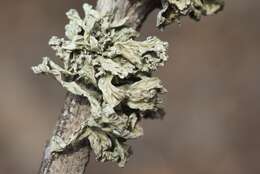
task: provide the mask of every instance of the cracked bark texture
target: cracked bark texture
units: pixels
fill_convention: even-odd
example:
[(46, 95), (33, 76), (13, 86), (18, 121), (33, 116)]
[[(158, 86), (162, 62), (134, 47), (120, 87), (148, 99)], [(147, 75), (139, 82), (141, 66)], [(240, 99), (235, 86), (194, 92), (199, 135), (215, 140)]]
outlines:
[[(62, 152), (53, 154), (50, 154), (49, 149), (49, 144), (46, 145), (40, 169), (38, 174), (84, 174), (89, 161), (90, 152), (91, 150), (89, 146), (88, 142), (84, 141), (79, 144), (73, 147), (69, 148)], [(127, 16), (129, 25), (138, 30), (142, 25), (144, 21), (149, 14), (151, 12), (160, 5), (160, 0), (98, 0), (96, 9), (103, 13), (112, 12), (115, 14), (115, 20), (121, 19)], [(90, 112), (90, 108), (87, 99), (82, 97), (73, 95), (71, 94), (67, 94), (63, 110), (59, 118), (52, 136), (56, 135), (66, 140), (75, 130), (76, 132), (79, 127), (81, 122), (85, 120), (89, 116)]]

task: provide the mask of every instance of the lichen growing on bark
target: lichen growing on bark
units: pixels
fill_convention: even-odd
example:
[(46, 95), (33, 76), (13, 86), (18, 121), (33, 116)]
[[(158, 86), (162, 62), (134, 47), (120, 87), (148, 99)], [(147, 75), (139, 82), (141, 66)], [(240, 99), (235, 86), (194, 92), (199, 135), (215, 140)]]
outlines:
[(189, 16), (193, 19), (196, 20), (200, 20), (202, 16), (206, 16), (214, 14), (222, 10), (224, 6), (224, 1), (222, 0), (161, 0), (163, 8), (162, 9), (158, 14), (157, 25), (160, 29), (172, 23), (173, 22), (180, 22), (180, 18), (183, 16)]
[[(91, 113), (76, 131), (69, 138), (65, 140), (57, 135), (53, 136), (48, 147), (48, 154), (62, 152), (68, 147), (70, 147), (80, 142), (84, 139), (88, 139), (91, 147), (99, 161), (116, 161), (122, 168), (131, 154), (127, 144), (127, 140), (138, 138), (143, 135), (143, 130), (140, 125), (140, 121), (148, 116), (155, 116), (161, 111), (159, 105), (161, 102), (159, 95), (165, 93), (166, 89), (162, 85), (159, 78), (152, 76), (154, 72), (167, 61), (168, 57), (166, 52), (168, 44), (155, 37), (149, 37), (143, 41), (137, 41), (138, 33), (132, 28), (127, 25), (127, 18), (116, 20), (113, 14), (104, 14), (95, 10), (88, 4), (83, 5), (85, 17), (81, 18), (77, 11), (72, 9), (67, 14), (69, 21), (65, 28), (66, 39), (55, 36), (50, 39), (49, 44), (53, 49), (62, 62), (62, 66), (57, 64), (47, 57), (43, 58), (43, 62), (39, 65), (32, 68), (36, 74), (45, 74), (53, 77), (69, 92), (75, 95), (85, 97), (89, 103)], [(182, 16), (189, 16), (193, 19), (198, 20), (204, 15), (210, 15), (216, 13), (222, 9), (224, 4), (222, 0), (161, 0), (162, 4), (162, 10), (158, 13), (157, 27), (162, 28), (171, 23), (175, 22), (179, 22)]]
[(108, 14), (102, 15), (88, 4), (84, 4), (83, 7), (86, 17), (82, 19), (76, 10), (71, 10), (67, 13), (70, 23), (65, 27), (67, 39), (59, 38), (55, 36), (50, 39), (49, 44), (56, 52), (57, 57), (63, 62), (62, 66), (58, 65), (49, 58), (45, 57), (41, 64), (32, 68), (36, 74), (44, 74), (53, 76), (66, 90), (73, 94), (86, 97), (90, 104), (91, 110), (91, 114), (85, 122), (81, 123), (81, 127), (76, 135), (72, 135), (69, 141), (65, 142), (57, 137), (52, 138), (51, 151), (54, 152), (63, 151), (66, 147), (83, 139), (88, 139), (93, 150), (98, 160), (103, 161), (113, 161), (118, 162), (119, 166), (124, 166), (130, 154), (129, 147), (126, 143), (127, 140), (138, 138), (143, 134), (143, 130), (139, 124), (140, 120), (148, 114), (159, 112), (159, 105), (161, 101), (158, 95), (166, 92), (159, 79), (152, 74), (159, 66), (163, 66), (168, 57), (166, 52), (168, 44), (155, 37), (149, 37), (144, 41), (137, 41), (138, 33), (132, 28), (127, 26), (127, 17), (119, 21), (115, 21), (112, 14)]

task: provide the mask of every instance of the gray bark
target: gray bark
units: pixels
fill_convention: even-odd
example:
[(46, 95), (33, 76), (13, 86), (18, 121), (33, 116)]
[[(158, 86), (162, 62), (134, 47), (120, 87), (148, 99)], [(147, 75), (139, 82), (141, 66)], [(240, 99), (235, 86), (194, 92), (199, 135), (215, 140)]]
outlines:
[[(84, 141), (69, 149), (67, 149), (63, 152), (52, 154), (49, 153), (49, 143), (45, 148), (41, 166), (38, 174), (84, 174), (89, 161), (90, 148), (88, 142)], [(158, 0), (98, 0), (96, 9), (102, 12), (102, 13), (111, 12), (115, 13), (116, 19), (120, 19), (127, 16), (129, 19), (129, 23), (133, 28), (138, 29), (140, 28), (149, 13), (155, 9), (159, 5), (160, 1)], [(53, 135), (58, 136), (65, 140), (75, 131), (79, 128), (81, 122), (85, 120), (90, 114), (89, 109), (89, 105), (87, 99), (82, 97), (73, 95), (71, 94), (67, 94), (62, 114), (59, 118), (55, 129)]]

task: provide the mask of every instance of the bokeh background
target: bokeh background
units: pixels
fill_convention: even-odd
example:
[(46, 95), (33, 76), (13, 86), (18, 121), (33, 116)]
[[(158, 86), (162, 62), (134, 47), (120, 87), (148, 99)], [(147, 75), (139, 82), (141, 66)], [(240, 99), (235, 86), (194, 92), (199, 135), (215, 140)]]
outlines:
[[(225, 11), (215, 16), (205, 18), (199, 23), (184, 18), (181, 26), (173, 25), (169, 27), (162, 33), (155, 28), (156, 11), (149, 17), (142, 30), (142, 37), (155, 35), (170, 43), (169, 53), (170, 57), (166, 67), (161, 69), (159, 74), (169, 91), (165, 98), (166, 117), (162, 120), (144, 122), (145, 134), (143, 138), (131, 142), (135, 153), (125, 168), (121, 169), (114, 164), (109, 163), (103, 164), (96, 162), (92, 156), (88, 170), (88, 174), (98, 174), (102, 173), (111, 174), (204, 174), (260, 174), (260, 141), (259, 137), (260, 127), (260, 56), (260, 12), (260, 0), (226, 0), (226, 6)], [(63, 36), (64, 26), (67, 22), (65, 12), (70, 8), (81, 9), (82, 0), (10, 0), (6, 1), (0, 0), (0, 174), (34, 174), (38, 171), (45, 142), (49, 138), (63, 104), (65, 92), (54, 80), (41, 76), (36, 76), (31, 72), (30, 67), (39, 63), (42, 56), (53, 56), (54, 54), (47, 44), (51, 35)], [(89, 3), (95, 4), (94, 0)]]

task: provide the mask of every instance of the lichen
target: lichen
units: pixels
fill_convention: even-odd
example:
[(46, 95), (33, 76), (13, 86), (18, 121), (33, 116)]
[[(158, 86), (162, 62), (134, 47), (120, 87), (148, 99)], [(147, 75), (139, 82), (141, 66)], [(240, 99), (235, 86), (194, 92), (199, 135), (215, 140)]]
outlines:
[(124, 166), (130, 154), (129, 147), (126, 143), (127, 140), (137, 138), (143, 135), (143, 130), (140, 125), (140, 120), (148, 114), (152, 115), (160, 110), (159, 105), (161, 101), (158, 95), (166, 92), (159, 79), (153, 76), (153, 72), (156, 71), (159, 66), (163, 66), (168, 57), (166, 52), (168, 44), (155, 37), (150, 37), (143, 41), (137, 41), (138, 33), (132, 28), (126, 25), (127, 17), (119, 21), (115, 21), (112, 14), (108, 14), (102, 15), (87, 4), (82, 5), (86, 17), (82, 19), (76, 10), (70, 10), (67, 14), (69, 20), (69, 24), (65, 28), (66, 39), (54, 36), (50, 39), (49, 44), (53, 49), (62, 62), (62, 66), (57, 64), (47, 57), (43, 58), (43, 62), (39, 65), (32, 68), (35, 74), (44, 74), (53, 76), (66, 90), (75, 95), (86, 97), (90, 104), (91, 114), (84, 123), (81, 123), (81, 127), (76, 135), (72, 135), (68, 142), (63, 142), (59, 137), (53, 138), (52, 151), (62, 151), (65, 147), (83, 139), (88, 139), (97, 159), (101, 161), (116, 161), (120, 166)]
[(182, 16), (189, 16), (193, 19), (196, 20), (200, 20), (202, 16), (206, 16), (214, 14), (218, 12), (223, 9), (224, 5), (224, 1), (222, 0), (161, 0), (162, 2), (162, 10), (159, 12), (157, 21), (157, 25), (159, 28), (163, 28), (173, 22), (175, 22), (179, 23)]

